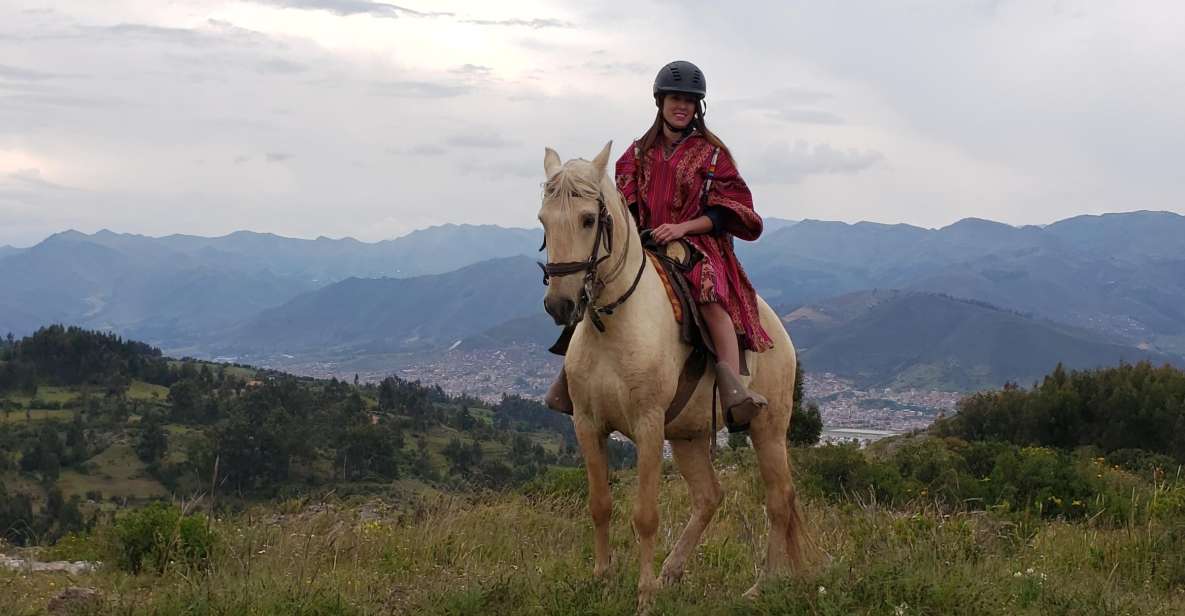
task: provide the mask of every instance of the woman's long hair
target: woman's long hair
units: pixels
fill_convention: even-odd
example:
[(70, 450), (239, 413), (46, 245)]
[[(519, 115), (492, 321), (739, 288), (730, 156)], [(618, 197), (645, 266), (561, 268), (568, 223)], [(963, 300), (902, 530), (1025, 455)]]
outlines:
[[(702, 100), (696, 102), (696, 107), (691, 124), (695, 130), (705, 137), (713, 146), (718, 147), (731, 157), (731, 153), (719, 137), (707, 128), (704, 119), (705, 108)], [(639, 141), (640, 151), (645, 154), (660, 141), (664, 124), (662, 113), (662, 106), (665, 95), (661, 95), (658, 106), (658, 110), (654, 122)]]

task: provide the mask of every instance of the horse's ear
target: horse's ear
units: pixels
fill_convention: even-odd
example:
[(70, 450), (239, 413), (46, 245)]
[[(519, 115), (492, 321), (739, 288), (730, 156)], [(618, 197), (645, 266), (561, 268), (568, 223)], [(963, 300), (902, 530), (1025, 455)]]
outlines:
[(546, 175), (549, 179), (559, 172), (562, 166), (562, 163), (557, 152), (550, 147), (546, 147), (545, 150), (544, 166)]
[(604, 175), (606, 170), (612, 145), (612, 141), (610, 140), (592, 162), (593, 166), (597, 173), (598, 178)]

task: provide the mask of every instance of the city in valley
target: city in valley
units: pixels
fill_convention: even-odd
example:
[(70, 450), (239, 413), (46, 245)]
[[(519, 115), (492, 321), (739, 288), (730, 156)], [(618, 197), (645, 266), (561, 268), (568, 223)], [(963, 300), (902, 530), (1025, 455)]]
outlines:
[[(461, 348), (433, 353), (370, 355), (317, 360), (286, 356), (251, 358), (251, 362), (267, 367), (320, 378), (334, 377), (350, 380), (357, 374), (361, 382), (375, 382), (389, 375), (438, 385), (450, 394), (463, 393), (493, 402), (506, 393), (539, 399), (560, 369), (562, 359), (539, 347), (516, 346), (511, 348), (467, 350)], [(814, 373), (807, 371), (803, 383), (806, 402), (818, 404), (824, 423), (823, 441), (855, 440), (863, 442), (927, 427), (941, 414), (950, 414), (964, 393), (910, 389), (860, 389), (852, 380), (829, 373)]]

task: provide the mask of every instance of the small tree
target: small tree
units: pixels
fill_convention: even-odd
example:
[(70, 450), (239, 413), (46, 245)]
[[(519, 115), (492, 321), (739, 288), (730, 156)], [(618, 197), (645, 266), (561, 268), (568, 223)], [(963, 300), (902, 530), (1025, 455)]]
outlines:
[(810, 402), (793, 414), (786, 436), (792, 445), (801, 446), (811, 446), (817, 444), (820, 439), (823, 425), (820, 411), (816, 403)]
[(747, 435), (742, 432), (737, 432), (728, 434), (728, 444), (730, 449), (742, 449), (750, 447)]
[(804, 390), (803, 383), (804, 371), (801, 358), (798, 359), (793, 390), (793, 401), (791, 421), (787, 433), (787, 439), (792, 445), (803, 446), (812, 446), (819, 442), (822, 430), (822, 420), (820, 411), (816, 403), (804, 404)]
[(150, 464), (160, 461), (167, 450), (168, 442), (167, 434), (162, 425), (160, 417), (153, 412), (142, 417), (140, 434), (135, 446), (136, 453), (141, 460)]

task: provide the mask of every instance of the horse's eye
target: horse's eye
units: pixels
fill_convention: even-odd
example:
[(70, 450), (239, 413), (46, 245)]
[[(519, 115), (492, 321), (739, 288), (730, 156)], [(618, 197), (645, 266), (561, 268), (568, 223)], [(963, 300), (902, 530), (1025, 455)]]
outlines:
[(575, 198), (580, 198), (581, 195), (576, 191), (574, 190), (570, 192), (570, 197)]
[(581, 217), (581, 221), (584, 228), (591, 228), (595, 223), (595, 216), (591, 214), (585, 214)]

